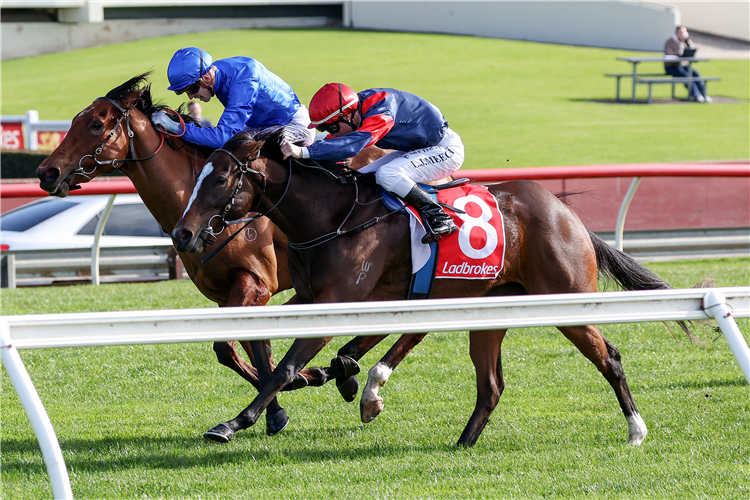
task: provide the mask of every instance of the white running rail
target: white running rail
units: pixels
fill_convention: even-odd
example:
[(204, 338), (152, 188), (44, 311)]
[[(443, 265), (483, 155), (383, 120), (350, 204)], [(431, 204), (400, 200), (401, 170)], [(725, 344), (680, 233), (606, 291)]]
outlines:
[(2, 362), (6, 369), (36, 432), (51, 479), (55, 498), (72, 498), (70, 483), (62, 454), (53, 428), (16, 349), (73, 347), (231, 340), (248, 340), (442, 331), (486, 330), (504, 328), (651, 322), (716, 318), (746, 378), (750, 383), (750, 350), (733, 317), (750, 317), (750, 286), (712, 289), (683, 289), (637, 292), (615, 292), (534, 296), (426, 300), (228, 308), (5, 316), (0, 319)]

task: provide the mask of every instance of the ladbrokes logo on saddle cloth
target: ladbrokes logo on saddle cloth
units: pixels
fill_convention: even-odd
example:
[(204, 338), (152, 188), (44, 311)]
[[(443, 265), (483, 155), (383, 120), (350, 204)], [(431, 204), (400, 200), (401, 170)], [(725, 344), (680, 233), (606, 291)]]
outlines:
[(438, 201), (465, 211), (465, 214), (460, 214), (446, 208), (447, 213), (452, 216), (459, 230), (441, 240), (436, 273), (437, 278), (492, 279), (501, 271), (504, 263), (504, 231), (503, 218), (498, 208), (496, 200), (484, 186), (465, 185), (454, 188), (438, 191)]

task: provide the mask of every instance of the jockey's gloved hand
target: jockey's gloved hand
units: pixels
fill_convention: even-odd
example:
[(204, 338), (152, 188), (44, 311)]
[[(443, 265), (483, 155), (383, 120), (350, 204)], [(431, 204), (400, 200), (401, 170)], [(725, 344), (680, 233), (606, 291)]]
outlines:
[(168, 132), (172, 134), (178, 134), (180, 129), (179, 123), (175, 122), (168, 116), (166, 112), (162, 111), (155, 112), (151, 116), (151, 120), (154, 125), (159, 125)]

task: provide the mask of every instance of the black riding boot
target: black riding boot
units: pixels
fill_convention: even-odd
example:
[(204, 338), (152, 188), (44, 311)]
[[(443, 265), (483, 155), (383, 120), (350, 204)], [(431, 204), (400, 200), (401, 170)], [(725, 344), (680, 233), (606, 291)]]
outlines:
[(427, 233), (422, 239), (422, 243), (427, 244), (433, 242), (438, 242), (444, 237), (459, 229), (454, 223), (452, 217), (445, 213), (442, 207), (425, 191), (416, 184), (404, 198), (405, 201), (416, 207), (421, 216), (425, 226)]

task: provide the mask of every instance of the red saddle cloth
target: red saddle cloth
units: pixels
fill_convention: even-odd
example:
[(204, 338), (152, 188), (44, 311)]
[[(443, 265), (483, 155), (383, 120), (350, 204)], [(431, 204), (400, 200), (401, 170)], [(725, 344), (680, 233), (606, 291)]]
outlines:
[(498, 208), (497, 201), (484, 186), (468, 185), (438, 191), (438, 201), (450, 205), (467, 213), (461, 214), (446, 208), (447, 213), (452, 216), (459, 230), (441, 240), (436, 274), (436, 278), (491, 279), (496, 277), (503, 267), (505, 245), (503, 217)]

